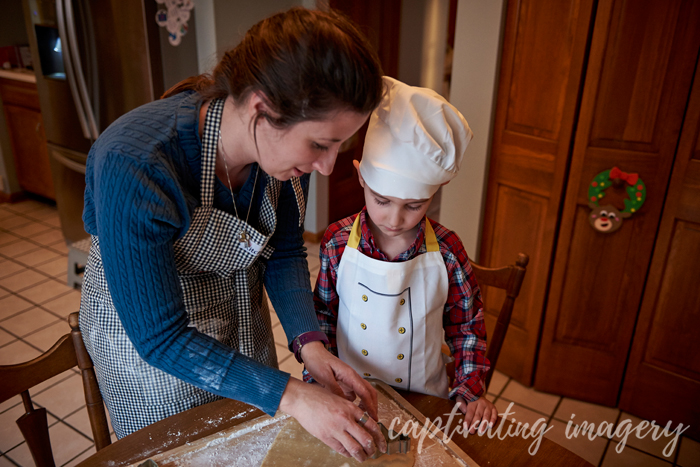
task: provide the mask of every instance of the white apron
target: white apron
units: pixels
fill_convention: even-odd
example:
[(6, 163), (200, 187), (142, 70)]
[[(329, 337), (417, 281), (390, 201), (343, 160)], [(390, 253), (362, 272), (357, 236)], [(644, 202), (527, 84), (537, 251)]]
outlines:
[[(276, 228), (276, 211), (282, 183), (264, 174), (266, 187), (259, 215), (260, 231), (235, 216), (213, 207), (217, 138), (224, 101), (220, 99), (212, 101), (207, 111), (202, 142), (202, 162), (201, 203), (193, 212), (191, 225), (185, 235), (174, 243), (175, 262), (184, 296), (184, 303), (191, 326), (254, 359), (269, 366), (277, 367), (277, 359), (263, 283), (265, 266), (260, 257), (269, 258), (274, 249), (268, 242)], [(111, 298), (103, 268), (98, 237), (93, 236), (82, 292), (80, 315), (80, 326), (89, 354), (93, 360), (100, 388), (118, 439), (157, 421), (188, 409), (220, 398), (153, 367), (141, 359), (125, 332)], [(236, 238), (245, 224), (251, 241), (251, 248), (240, 248)], [(298, 179), (292, 181), (302, 217), (304, 212), (303, 193)]]
[(449, 282), (446, 269), (433, 228), (426, 218), (425, 240), (427, 252), (405, 262), (388, 262), (374, 259), (359, 252), (360, 226), (358, 214), (338, 268), (337, 289), (339, 300), (337, 339), (339, 358), (354, 368), (361, 376), (379, 379), (397, 388), (448, 398), (448, 381), (441, 349), (444, 334), (443, 325), (443, 310), (447, 299)]

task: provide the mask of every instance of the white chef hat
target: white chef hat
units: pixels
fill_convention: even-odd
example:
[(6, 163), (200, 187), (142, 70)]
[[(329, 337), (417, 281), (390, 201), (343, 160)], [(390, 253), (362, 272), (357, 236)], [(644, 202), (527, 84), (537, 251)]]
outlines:
[(362, 176), (371, 189), (382, 195), (405, 199), (422, 199), (431, 197), (441, 185), (449, 181), (457, 175), (467, 146), (473, 135), (466, 120), (458, 110), (440, 95), (430, 89), (411, 86), (386, 76), (383, 79), (386, 90), (381, 103), (371, 116), (366, 136), (360, 170)]

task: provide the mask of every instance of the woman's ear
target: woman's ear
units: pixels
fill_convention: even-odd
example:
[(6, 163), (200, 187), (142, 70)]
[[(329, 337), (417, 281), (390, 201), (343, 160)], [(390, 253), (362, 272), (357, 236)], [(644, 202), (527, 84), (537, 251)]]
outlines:
[(358, 179), (361, 186), (363, 188), (365, 187), (365, 183), (360, 171), (359, 167), (360, 165), (360, 161), (356, 160), (353, 160), (353, 166), (354, 166), (356, 170), (358, 175)]
[(276, 116), (275, 112), (272, 111), (269, 105), (269, 101), (266, 95), (261, 91), (256, 91), (251, 93), (246, 104), (248, 110), (251, 115), (266, 114), (272, 116)]

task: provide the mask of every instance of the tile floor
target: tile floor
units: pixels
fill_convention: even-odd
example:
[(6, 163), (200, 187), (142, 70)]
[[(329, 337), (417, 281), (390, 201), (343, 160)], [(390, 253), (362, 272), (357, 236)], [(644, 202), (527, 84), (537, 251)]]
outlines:
[[(57, 213), (54, 207), (32, 200), (11, 204), (0, 204), (0, 364), (18, 363), (35, 357), (47, 349), (62, 335), (68, 332), (67, 315), (79, 308), (80, 292), (66, 286), (67, 264), (67, 250), (60, 231)], [(700, 465), (700, 443), (684, 437), (668, 458), (661, 453), (670, 439), (662, 437), (655, 442), (648, 436), (638, 440), (633, 434), (620, 454), (616, 452), (617, 441), (595, 436), (592, 441), (582, 435), (571, 439), (566, 438), (566, 426), (570, 419), (598, 424), (602, 422), (618, 423), (630, 418), (634, 427), (642, 421), (615, 408), (599, 406), (536, 391), (496, 372), (487, 397), (494, 402), (501, 413), (514, 401), (512, 418), (531, 424), (543, 417), (551, 427), (546, 436), (597, 466), (629, 466), (670, 467), (675, 465), (688, 467)], [(55, 458), (59, 466), (72, 466), (94, 453), (94, 448), (79, 377), (76, 371), (69, 371), (40, 386), (32, 395), (36, 405), (47, 407)], [(0, 404), (0, 467), (35, 465), (14, 421), (23, 413), (20, 396)], [(278, 350), (280, 368), (300, 378), (301, 367), (286, 348), (286, 339), (278, 320), (273, 314), (273, 329)], [(317, 245), (309, 245), (309, 262), (313, 282), (318, 272)]]

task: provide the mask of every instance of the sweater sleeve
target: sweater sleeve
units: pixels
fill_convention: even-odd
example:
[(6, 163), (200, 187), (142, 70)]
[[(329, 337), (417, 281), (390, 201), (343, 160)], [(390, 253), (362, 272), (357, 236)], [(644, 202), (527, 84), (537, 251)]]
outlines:
[(139, 355), (150, 364), (204, 390), (253, 405), (271, 415), (275, 413), (290, 375), (263, 365), (189, 326), (174, 258), (174, 240), (187, 228), (189, 216), (184, 199), (174, 175), (165, 164), (153, 163), (115, 153), (96, 158), (91, 190), (104, 270), (111, 296), (124, 328)]
[[(299, 211), (292, 183), (288, 181), (283, 184), (277, 210), (277, 226), (270, 243), (275, 249), (267, 263), (264, 281), (266, 290), (287, 337), (288, 347), (291, 352), (293, 339), (303, 333), (320, 330), (315, 314), (306, 251), (303, 238), (303, 225), (299, 226)], [(308, 196), (310, 175), (306, 175), (300, 179), (305, 203)]]

